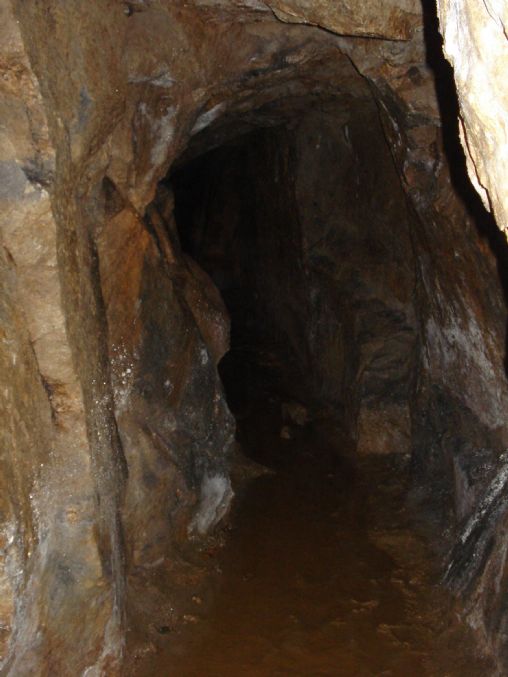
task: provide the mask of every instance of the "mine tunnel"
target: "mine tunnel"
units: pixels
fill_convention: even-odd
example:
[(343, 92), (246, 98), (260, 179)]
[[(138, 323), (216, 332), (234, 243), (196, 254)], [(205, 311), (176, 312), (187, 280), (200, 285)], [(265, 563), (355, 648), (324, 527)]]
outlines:
[[(386, 667), (401, 675), (410, 670), (450, 670), (452, 674), (480, 674), (488, 664), (473, 651), (464, 652), (465, 628), (446, 628), (444, 640), (421, 638), (421, 630), (434, 611), (448, 615), (442, 582), (443, 561), (451, 567), (450, 580), (458, 587), (471, 579), (466, 558), (483, 555), (485, 545), (474, 540), (451, 564), (449, 551), (438, 535), (451, 518), (461, 524), (471, 516), (471, 496), (483, 484), (482, 469), (494, 463), (495, 452), (482, 444), (474, 459), (468, 456), (479, 431), (466, 406), (456, 401), (444, 379), (427, 385), (424, 328), (434, 300), (427, 298), (420, 277), (440, 264), (430, 244), (433, 226), (422, 222), (406, 198), (375, 102), (367, 97), (353, 103), (324, 94), (278, 99), (252, 112), (247, 120), (233, 116), (198, 134), (162, 181), (148, 214), (167, 214), (166, 237), (193, 270), (197, 266), (226, 308), (230, 331), (228, 347), (216, 366), (227, 403), (235, 418), (235, 446), (231, 470), (236, 497), (219, 563), (223, 575), (213, 596), (205, 584), (203, 596), (209, 600), (199, 641), (182, 631), (183, 660), (170, 649), (163, 663), (179, 674), (274, 674), (284, 666), (307, 674), (350, 674)], [(455, 154), (453, 172), (462, 209), (471, 212), (481, 249), (448, 256), (443, 284), (453, 288), (458, 256), (477, 256), (475, 265), (487, 265), (485, 283), (497, 286), (498, 299), (487, 299), (503, 308), (502, 272), (506, 248), (467, 181), (464, 158), (454, 140), (445, 141)], [(279, 638), (265, 656), (261, 667), (258, 648), (274, 636)], [(341, 627), (333, 649), (325, 650), (326, 634)], [(406, 609), (414, 599), (422, 615), (418, 619)], [(404, 580), (398, 590), (392, 580), (397, 574)], [(439, 447), (447, 435), (448, 453)], [(237, 481), (243, 472), (252, 482)], [(306, 647), (312, 633), (314, 648)]]
[[(353, 117), (340, 102), (317, 100), (297, 103), (300, 110), (283, 124), (255, 128), (177, 167), (170, 178), (175, 198), (175, 217), (182, 248), (210, 276), (222, 296), (231, 319), (231, 348), (218, 366), (230, 406), (237, 415), (267, 388), (282, 402), (330, 413), (358, 443), (360, 453), (409, 452), (409, 401), (415, 367), (417, 332), (414, 292), (416, 271), (411, 239), (411, 217), (374, 107)], [(272, 120), (277, 107), (271, 106)]]
[(508, 455), (507, 307), (508, 281), (506, 178), (506, 19), (494, 4), (455, 1), (387, 0), (383, 3), (291, 0), (149, 0), (27, 3), (9, 0), (2, 9), (0, 101), (0, 665), (1, 674), (209, 677), (374, 677), (506, 675), (508, 660)]

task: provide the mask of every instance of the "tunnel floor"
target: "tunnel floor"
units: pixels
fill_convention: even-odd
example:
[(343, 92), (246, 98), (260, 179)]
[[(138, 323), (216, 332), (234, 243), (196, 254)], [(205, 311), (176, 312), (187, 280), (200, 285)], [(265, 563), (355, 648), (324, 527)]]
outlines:
[(406, 473), (402, 460), (392, 457), (351, 464), (344, 439), (343, 457), (338, 454), (336, 431), (327, 430), (327, 423), (292, 429), (292, 439), (280, 438), (275, 420), (265, 406), (252, 411), (241, 427), (243, 445), (256, 460), (271, 465), (272, 469), (249, 482), (245, 490), (239, 492), (223, 547), (205, 546), (193, 571), (184, 579), (195, 591), (171, 626), (158, 628), (159, 639), (132, 660), (130, 674), (184, 677), (313, 676), (473, 676), (485, 674), (490, 667), (474, 654), (474, 637), (458, 621), (450, 598), (437, 584), (439, 570), (405, 500)]

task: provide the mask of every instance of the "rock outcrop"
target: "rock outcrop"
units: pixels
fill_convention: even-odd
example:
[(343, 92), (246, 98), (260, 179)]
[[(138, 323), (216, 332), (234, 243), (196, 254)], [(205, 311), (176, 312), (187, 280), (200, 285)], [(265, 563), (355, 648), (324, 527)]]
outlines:
[(504, 75), (508, 66), (508, 40), (507, 35), (508, 11), (504, 3), (497, 1), (478, 4), (460, 0), (438, 0), (440, 27), (444, 40), (444, 51), (453, 66), (460, 103), (460, 126), (461, 138), (468, 162), (468, 170), (471, 181), (480, 195), (486, 208), (493, 211), (498, 225), (505, 232), (508, 228), (508, 125), (507, 121), (508, 93)]

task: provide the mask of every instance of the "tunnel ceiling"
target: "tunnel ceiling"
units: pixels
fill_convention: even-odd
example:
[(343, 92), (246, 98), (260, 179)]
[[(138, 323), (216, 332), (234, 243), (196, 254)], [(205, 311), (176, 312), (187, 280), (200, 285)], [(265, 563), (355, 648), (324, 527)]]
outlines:
[[(12, 0), (0, 9), (2, 148), (0, 200), (2, 218), (1, 281), (3, 444), (0, 502), (2, 542), (8, 545), (0, 572), (1, 652), (7, 674), (114, 674), (121, 664), (126, 631), (133, 614), (145, 604), (161, 607), (163, 594), (146, 585), (147, 572), (176, 557), (194, 539), (201, 539), (226, 513), (233, 495), (229, 474), (235, 427), (216, 367), (229, 348), (229, 317), (218, 289), (197, 261), (182, 250), (175, 215), (172, 175), (255, 134), (263, 137), (249, 159), (247, 179), (265, 199), (264, 225), (274, 222), (268, 203), (288, 194), (296, 220), (303, 229), (291, 243), (302, 254), (302, 233), (313, 236), (320, 207), (329, 215), (323, 252), (304, 261), (309, 270), (295, 282), (305, 295), (309, 275), (326, 301), (344, 320), (343, 344), (357, 344), (356, 365), (372, 366), (373, 345), (361, 352), (370, 331), (336, 294), (341, 266), (350, 282), (366, 261), (392, 310), (377, 320), (401, 319), (394, 337), (405, 389), (401, 408), (391, 416), (400, 424), (421, 501), (433, 506), (457, 558), (448, 583), (469, 602), (469, 618), (484, 631), (484, 644), (499, 653), (504, 641), (504, 510), (499, 501), (482, 508), (481, 499), (494, 477), (503, 478), (508, 393), (504, 370), (506, 311), (502, 284), (503, 248), (492, 220), (468, 182), (457, 130), (458, 110), (451, 70), (443, 60), (435, 16), (415, 1), (351, 4), (297, 0), (177, 1), (153, 0), (30, 3)], [(361, 378), (352, 390), (320, 377), (323, 364), (315, 363), (316, 379), (324, 384), (325, 407), (350, 409), (375, 442), (376, 408), (363, 399)], [(335, 331), (320, 320), (322, 344), (305, 359), (316, 360), (324, 345), (337, 369), (343, 363), (332, 350)], [(271, 229), (288, 265), (283, 229)], [(233, 180), (225, 179), (222, 199), (239, 194)], [(265, 179), (280, 167), (282, 193)], [(327, 142), (316, 156), (316, 137), (325, 130)], [(466, 519), (475, 519), (476, 529), (459, 530)], [(215, 206), (204, 203), (205, 213), (220, 215)], [(218, 163), (216, 173), (225, 176), (226, 165)], [(299, 314), (302, 328), (310, 319)]]

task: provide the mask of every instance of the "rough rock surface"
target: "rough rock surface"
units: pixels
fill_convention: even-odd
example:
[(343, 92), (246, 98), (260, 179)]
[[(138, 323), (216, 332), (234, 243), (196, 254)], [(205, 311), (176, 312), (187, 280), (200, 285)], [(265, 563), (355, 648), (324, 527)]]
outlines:
[(286, 22), (306, 23), (319, 26), (342, 35), (355, 35), (397, 40), (405, 40), (410, 38), (414, 30), (420, 24), (420, 6), (413, 0), (393, 0), (382, 4), (365, 2), (360, 4), (344, 1), (331, 3), (326, 0), (267, 0), (266, 4), (270, 6), (278, 18)]
[[(107, 642), (104, 632), (108, 625), (117, 652), (119, 637), (114, 637), (115, 616), (112, 609), (112, 592), (104, 577), (100, 560), (90, 450), (85, 427), (84, 403), (67, 336), (57, 260), (57, 233), (48, 190), (53, 177), (55, 157), (50, 139), (39, 86), (29, 64), (17, 22), (4, 4), (2, 8), (2, 69), (1, 92), (2, 130), (0, 138), (2, 183), (1, 204), (2, 258), (2, 397), (2, 482), (6, 482), (2, 495), (2, 639), (7, 668), (13, 674), (28, 671), (59, 672), (76, 649), (76, 637), (61, 631), (81, 618), (79, 661), (84, 668)], [(108, 538), (106, 527), (101, 537)], [(64, 599), (74, 600), (70, 606)]]
[[(143, 594), (136, 582), (162, 559), (174, 557), (181, 543), (210, 527), (224, 513), (231, 497), (228, 468), (234, 430), (216, 367), (227, 346), (228, 321), (216, 289), (204, 272), (181, 251), (172, 213), (172, 198), (158, 185), (170, 169), (260, 127), (273, 129), (316, 110), (332, 98), (349, 109), (355, 138), (366, 109), (378, 112), (388, 146), (380, 170), (398, 178), (407, 199), (408, 236), (392, 231), (385, 241), (377, 212), (389, 202), (374, 178), (368, 242), (383, 249), (365, 255), (380, 302), (391, 299), (385, 329), (397, 344), (402, 330), (392, 308), (401, 302), (416, 340), (411, 372), (415, 375), (401, 415), (385, 400), (383, 416), (409, 417), (414, 466), (423, 491), (430, 487), (453, 537), (456, 521), (474, 513), (508, 439), (504, 413), (508, 397), (503, 364), (506, 314), (494, 260), (451, 176), (440, 128), (442, 112), (426, 50), (422, 20), (411, 4), (391, 3), (371, 21), (362, 12), (342, 13), (339, 26), (335, 3), (221, 1), (27, 2), (10, 0), (0, 7), (0, 80), (1, 346), (1, 518), (0, 531), (1, 649), (6, 674), (115, 674), (120, 664), (129, 612)], [(360, 227), (348, 202), (366, 199), (357, 185), (366, 167), (354, 167), (355, 158), (370, 161), (360, 141), (348, 151), (348, 138), (335, 130), (329, 138), (344, 150), (345, 190), (342, 195), (347, 242), (353, 254), (345, 258), (330, 239), (305, 262), (315, 281), (335, 280), (343, 259), (350, 278), (360, 265)], [(506, 224), (504, 146), (481, 145), (489, 106), (468, 107), (469, 98), (476, 95), (477, 72), (467, 93), (458, 67), (459, 86), (472, 156), (501, 226)], [(495, 547), (474, 573), (474, 621), (502, 649), (505, 533), (499, 510), (491, 524)], [(364, 440), (379, 437), (375, 403), (357, 397)], [(377, 352), (366, 327), (350, 336), (366, 365)], [(409, 251), (404, 238), (410, 237), (414, 269), (391, 277), (389, 262)], [(305, 176), (295, 174), (303, 205), (310, 198)], [(312, 125), (298, 149), (305, 156), (315, 141)], [(327, 195), (324, 191), (313, 217), (328, 218)], [(330, 335), (321, 335), (317, 343), (335, 361)], [(309, 238), (319, 230), (308, 214), (303, 220)], [(494, 151), (485, 170), (478, 159), (486, 147)], [(327, 304), (336, 292), (330, 286), (320, 291)], [(412, 345), (397, 346), (397, 355), (411, 353)], [(370, 321), (380, 307), (378, 302), (365, 315)]]
[(468, 163), (469, 176), (487, 208), (492, 210), (501, 229), (508, 231), (508, 92), (505, 74), (508, 68), (508, 10), (505, 3), (500, 0), (491, 0), (481, 3), (473, 3), (466, 0), (437, 0), (441, 29), (444, 39), (444, 50), (454, 69), (454, 75), (460, 99), (461, 123), (461, 136)]

